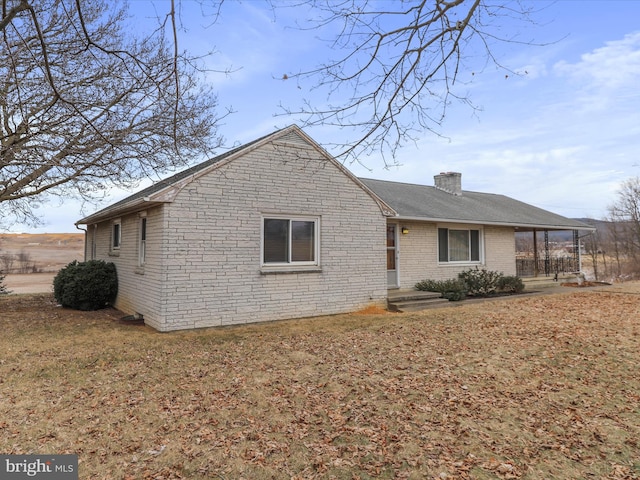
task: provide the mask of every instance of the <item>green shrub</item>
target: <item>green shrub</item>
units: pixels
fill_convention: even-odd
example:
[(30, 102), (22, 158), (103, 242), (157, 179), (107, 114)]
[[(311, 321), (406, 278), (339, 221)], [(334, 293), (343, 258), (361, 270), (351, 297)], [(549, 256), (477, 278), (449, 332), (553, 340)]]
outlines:
[(499, 292), (508, 293), (521, 293), (525, 288), (524, 283), (520, 277), (516, 276), (503, 276), (499, 279), (497, 288)]
[(4, 284), (4, 280), (5, 276), (0, 270), (0, 295), (10, 293), (10, 292), (6, 287)]
[(117, 295), (118, 285), (116, 269), (115, 265), (101, 260), (93, 260), (85, 262), (74, 261), (59, 271), (53, 281), (55, 298), (62, 306), (84, 311), (101, 309), (113, 304)]
[(435, 280), (431, 280), (427, 279), (420, 282), (416, 283), (415, 287), (417, 290), (424, 291), (437, 292), (441, 292), (439, 285), (441, 282)]
[(441, 296), (451, 301), (456, 301), (463, 300), (466, 296), (466, 292), (464, 283), (457, 279), (443, 280), (440, 281), (436, 280), (428, 280), (428, 279), (417, 283), (414, 287), (418, 290), (436, 292), (441, 293)]
[(442, 293), (442, 298), (444, 298), (450, 301), (460, 301), (465, 299), (466, 297), (466, 291), (462, 288), (458, 290), (449, 290)]
[(494, 271), (490, 271), (484, 268), (482, 269), (475, 267), (474, 269), (470, 269), (459, 273), (458, 277), (464, 284), (469, 295), (474, 296), (489, 296), (497, 292), (499, 279), (503, 277), (502, 273)]

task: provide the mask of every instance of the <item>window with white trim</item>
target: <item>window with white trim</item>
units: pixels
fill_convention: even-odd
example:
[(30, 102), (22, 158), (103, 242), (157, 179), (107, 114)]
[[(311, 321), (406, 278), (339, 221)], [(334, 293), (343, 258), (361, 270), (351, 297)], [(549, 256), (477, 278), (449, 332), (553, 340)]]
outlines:
[(270, 217), (263, 217), (262, 234), (262, 264), (266, 266), (289, 265), (318, 265), (318, 250), (319, 246), (318, 231), (319, 217)]
[(111, 236), (111, 249), (116, 250), (120, 249), (121, 243), (121, 223), (120, 219), (112, 221)]
[(138, 262), (139, 266), (144, 266), (146, 259), (146, 247), (147, 225), (147, 220), (146, 216), (141, 216), (139, 220), (139, 239), (138, 258)]
[(94, 261), (97, 257), (97, 231), (98, 225), (94, 223), (91, 238), (91, 244), (90, 259)]
[(481, 246), (482, 238), (480, 229), (460, 229), (438, 228), (438, 261), (441, 263), (446, 263), (457, 262), (462, 263), (481, 262)]

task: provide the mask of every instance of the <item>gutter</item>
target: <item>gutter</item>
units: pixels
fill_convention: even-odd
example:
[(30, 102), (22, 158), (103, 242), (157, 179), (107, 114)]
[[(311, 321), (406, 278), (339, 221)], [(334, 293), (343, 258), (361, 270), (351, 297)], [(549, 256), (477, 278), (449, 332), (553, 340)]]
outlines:
[(87, 225), (104, 221), (123, 215), (135, 212), (149, 207), (168, 202), (162, 201), (152, 201), (149, 196), (137, 199), (133, 202), (128, 204), (122, 205), (116, 208), (110, 208), (108, 207), (104, 210), (100, 211), (81, 219), (75, 223), (76, 227), (81, 224), (83, 225)]
[(501, 226), (519, 228), (565, 230), (577, 230), (596, 231), (596, 228), (586, 224), (580, 226), (562, 225), (536, 224), (514, 223), (490, 221), (485, 221), (461, 219), (437, 218), (416, 217), (399, 215), (393, 218), (395, 219), (409, 221), (436, 223), (451, 223), (475, 225), (480, 225)]

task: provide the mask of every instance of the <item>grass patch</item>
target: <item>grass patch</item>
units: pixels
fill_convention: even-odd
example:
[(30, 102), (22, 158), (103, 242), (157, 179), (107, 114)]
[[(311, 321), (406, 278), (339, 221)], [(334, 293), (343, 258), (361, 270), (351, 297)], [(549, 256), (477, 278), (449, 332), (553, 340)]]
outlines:
[(116, 321), (122, 314), (114, 310), (78, 312), (57, 307), (49, 294), (0, 297), (0, 385), (0, 451), (6, 454), (39, 453), (78, 453), (82, 479), (223, 478), (362, 478), (500, 478), (599, 478), (640, 479), (640, 376), (640, 283), (605, 290), (513, 299), (407, 314), (357, 314), (226, 328), (161, 334), (146, 327), (122, 325)]

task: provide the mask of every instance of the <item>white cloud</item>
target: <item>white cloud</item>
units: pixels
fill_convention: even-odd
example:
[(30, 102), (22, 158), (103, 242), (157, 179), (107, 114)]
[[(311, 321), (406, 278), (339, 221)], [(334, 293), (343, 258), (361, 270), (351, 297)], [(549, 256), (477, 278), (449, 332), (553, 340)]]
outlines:
[(626, 34), (623, 39), (607, 42), (604, 46), (582, 55), (579, 62), (573, 63), (562, 61), (555, 64), (553, 68), (558, 75), (566, 77), (588, 89), (596, 89), (600, 91), (614, 91), (627, 88), (637, 88), (640, 77), (640, 32)]

